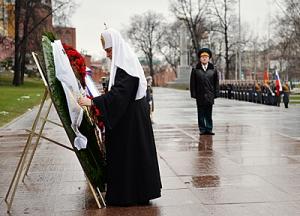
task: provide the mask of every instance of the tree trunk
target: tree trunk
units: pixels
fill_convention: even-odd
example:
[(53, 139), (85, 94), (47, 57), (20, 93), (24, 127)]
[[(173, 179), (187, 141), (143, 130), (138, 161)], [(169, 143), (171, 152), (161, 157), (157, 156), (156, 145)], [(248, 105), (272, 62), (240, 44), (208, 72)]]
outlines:
[[(197, 40), (196, 31), (196, 27), (194, 27), (192, 23), (191, 23), (187, 20), (185, 20), (185, 24), (191, 36), (192, 43), (194, 52), (196, 55), (200, 47), (199, 45), (199, 41)], [(191, 63), (192, 62), (195, 60), (196, 62), (198, 61), (197, 57), (196, 59), (192, 59)]]
[(228, 32), (228, 28), (227, 15), (228, 9), (227, 0), (224, 0), (224, 31), (225, 47), (225, 62), (226, 66), (225, 71), (225, 79), (229, 79), (230, 78), (229, 69), (230, 60), (229, 57), (229, 49)]
[(229, 79), (230, 78), (229, 69), (230, 60), (229, 57), (229, 49), (228, 34), (228, 28), (229, 27), (225, 26), (225, 31), (224, 35), (225, 39), (225, 61), (226, 65), (225, 72), (225, 79)]
[(149, 60), (148, 58), (149, 62), (150, 75), (152, 78), (154, 74), (153, 61), (153, 57), (152, 50), (151, 48), (148, 56)]
[(30, 13), (34, 13), (34, 12), (31, 1), (27, 1), (26, 6), (26, 10), (23, 24), (24, 28), (23, 33), (22, 44), (20, 44), (21, 48), (20, 50), (21, 54), (20, 68), (21, 72), (21, 84), (25, 83), (24, 82), (24, 76), (26, 68), (26, 60), (27, 46), (29, 27), (28, 28)]
[[(191, 30), (190, 29), (190, 33), (192, 36), (192, 42), (194, 50), (195, 55), (197, 55), (197, 53), (200, 47), (199, 43), (200, 43), (198, 39), (197, 38), (196, 31), (196, 27), (193, 26)], [(198, 59), (196, 56), (196, 59), (194, 59), (191, 61), (195, 60), (197, 63)]]
[(19, 47), (20, 40), (19, 33), (19, 29), (21, 6), (21, 2), (20, 0), (16, 0), (15, 3), (15, 57), (14, 68), (14, 72), (13, 85), (18, 86), (21, 84), (21, 78), (20, 61), (20, 45)]

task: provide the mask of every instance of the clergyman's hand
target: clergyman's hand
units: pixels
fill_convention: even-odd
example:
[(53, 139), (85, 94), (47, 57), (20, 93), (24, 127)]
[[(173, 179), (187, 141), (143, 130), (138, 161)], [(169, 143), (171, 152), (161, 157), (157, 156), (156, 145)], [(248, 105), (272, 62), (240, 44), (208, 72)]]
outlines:
[(81, 106), (91, 106), (92, 101), (90, 101), (92, 100), (86, 97), (82, 97), (78, 99), (78, 104)]

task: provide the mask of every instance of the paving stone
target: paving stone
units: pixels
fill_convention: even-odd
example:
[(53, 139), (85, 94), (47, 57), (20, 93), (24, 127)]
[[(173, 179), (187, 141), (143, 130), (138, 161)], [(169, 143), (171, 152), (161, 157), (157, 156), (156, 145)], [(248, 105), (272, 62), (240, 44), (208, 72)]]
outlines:
[[(220, 215), (224, 216), (245, 215), (300, 215), (300, 107), (291, 105), (289, 109), (223, 99), (217, 99), (213, 111), (214, 128), (215, 136), (198, 136), (196, 102), (190, 98), (190, 93), (186, 91), (163, 88), (154, 88), (155, 111), (153, 117), (153, 125), (163, 186), (161, 198), (153, 200), (149, 206), (137, 206), (122, 208), (116, 207), (98, 208), (90, 191), (83, 172), (74, 153), (44, 140), (39, 144), (24, 183), (19, 183), (11, 211), (11, 215), (91, 216), (125, 216), (183, 216)], [(35, 109), (0, 129), (0, 215), (9, 215), (5, 212), (7, 208), (4, 198), (27, 139), (27, 133), (24, 129), (30, 129), (36, 110)], [(44, 134), (70, 146), (69, 141), (63, 129), (47, 123)], [(60, 122), (53, 108), (49, 116), (52, 120)]]

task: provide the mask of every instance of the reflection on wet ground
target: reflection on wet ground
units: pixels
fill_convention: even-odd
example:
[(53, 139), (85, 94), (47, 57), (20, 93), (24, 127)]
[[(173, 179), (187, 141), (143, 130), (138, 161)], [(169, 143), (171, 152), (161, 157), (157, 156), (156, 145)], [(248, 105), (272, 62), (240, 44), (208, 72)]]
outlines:
[(207, 176), (193, 176), (192, 179), (193, 186), (197, 188), (214, 187), (215, 187), (219, 186), (220, 182), (220, 180), (219, 176), (215, 175), (214, 176), (210, 175), (205, 175)]
[(198, 150), (200, 151), (204, 151), (204, 152), (208, 151), (212, 151), (213, 149), (213, 136), (209, 135), (201, 135), (199, 139)]
[[(195, 102), (189, 96), (189, 92), (171, 89), (155, 88), (154, 92), (155, 108), (153, 124), (163, 185), (162, 198), (152, 201), (150, 206), (143, 207), (113, 208), (98, 209), (89, 190), (84, 175), (76, 158), (73, 153), (44, 141), (39, 146), (30, 169), (29, 175), (25, 178), (25, 182), (18, 187), (12, 210), (12, 215), (115, 215), (151, 215), (155, 216), (224, 215), (300, 215), (300, 107), (292, 106), (288, 109), (259, 105), (251, 103), (221, 99), (217, 100), (213, 110), (214, 128), (215, 136), (205, 135), (199, 137)], [(29, 113), (24, 117), (0, 130), (0, 215), (6, 215), (6, 206), (3, 200), (26, 139), (25, 129), (30, 127), (33, 113)], [(46, 127), (47, 136), (54, 136), (62, 142), (68, 142), (64, 131), (56, 127)], [(56, 114), (52, 113), (52, 119), (57, 119)]]

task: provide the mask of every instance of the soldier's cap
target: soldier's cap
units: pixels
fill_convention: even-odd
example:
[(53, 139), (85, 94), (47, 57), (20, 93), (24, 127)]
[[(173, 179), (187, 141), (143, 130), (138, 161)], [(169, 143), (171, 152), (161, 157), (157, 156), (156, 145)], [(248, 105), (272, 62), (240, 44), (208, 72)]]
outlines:
[(201, 56), (208, 56), (210, 59), (212, 57), (212, 53), (210, 49), (208, 48), (202, 48), (198, 51), (197, 55), (199, 59)]

